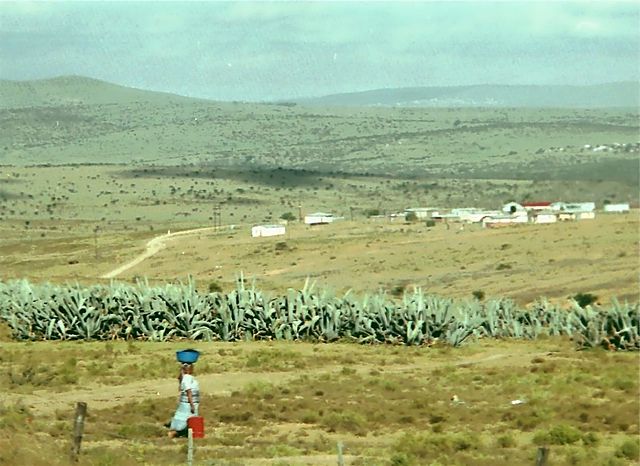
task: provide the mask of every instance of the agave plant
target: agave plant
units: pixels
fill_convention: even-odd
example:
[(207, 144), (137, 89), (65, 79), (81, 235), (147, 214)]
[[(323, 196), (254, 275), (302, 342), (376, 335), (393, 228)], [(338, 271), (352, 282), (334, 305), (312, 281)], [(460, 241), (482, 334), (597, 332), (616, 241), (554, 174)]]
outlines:
[(0, 318), (8, 323), (14, 338), (25, 340), (75, 340), (136, 339), (158, 341), (177, 339), (236, 341), (246, 339), (273, 339), (329, 341), (345, 338), (364, 343), (387, 343), (411, 345), (431, 345), (438, 340), (455, 347), (475, 338), (535, 338), (542, 334), (573, 336), (580, 348), (603, 347), (619, 350), (640, 350), (640, 321), (637, 305), (621, 304), (614, 300), (609, 309), (590, 306), (581, 307), (576, 303), (568, 310), (561, 309), (544, 300), (539, 300), (530, 308), (520, 308), (512, 300), (500, 299), (488, 301), (457, 301), (428, 294), (417, 288), (405, 293), (400, 300), (389, 298), (384, 292), (358, 297), (349, 292), (339, 297), (326, 290), (317, 291), (308, 279), (300, 290), (291, 289), (281, 296), (271, 297), (256, 289), (253, 282), (249, 287), (240, 274), (235, 289), (228, 293), (200, 293), (193, 280), (153, 287), (145, 280), (132, 285), (113, 282), (106, 286), (32, 284), (24, 280), (0, 282)]

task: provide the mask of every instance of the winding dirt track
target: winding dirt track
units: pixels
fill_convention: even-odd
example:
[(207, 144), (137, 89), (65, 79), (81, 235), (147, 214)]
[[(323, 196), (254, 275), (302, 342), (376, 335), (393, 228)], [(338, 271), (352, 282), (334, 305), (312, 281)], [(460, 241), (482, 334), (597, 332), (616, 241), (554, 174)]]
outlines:
[(136, 257), (132, 260), (101, 276), (101, 278), (108, 279), (114, 278), (126, 271), (136, 266), (145, 260), (153, 256), (165, 248), (168, 242), (179, 237), (190, 236), (212, 230), (216, 230), (216, 227), (205, 227), (195, 229), (185, 230), (173, 233), (168, 233), (155, 237), (148, 241), (144, 252)]

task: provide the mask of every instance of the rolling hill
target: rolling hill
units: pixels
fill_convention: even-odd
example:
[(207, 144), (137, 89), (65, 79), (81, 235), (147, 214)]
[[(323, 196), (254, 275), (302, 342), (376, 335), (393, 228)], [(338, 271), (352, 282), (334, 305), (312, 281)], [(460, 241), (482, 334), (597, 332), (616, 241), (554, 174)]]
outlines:
[(72, 105), (121, 104), (135, 102), (175, 102), (196, 101), (198, 100), (172, 94), (131, 88), (95, 79), (79, 76), (62, 76), (56, 78), (26, 81), (20, 81), (0, 80), (0, 108), (50, 107)]
[(640, 104), (640, 86), (634, 82), (620, 82), (586, 86), (577, 86), (557, 85), (553, 86), (509, 85), (484, 85), (445, 87), (421, 87), (371, 90), (362, 92), (344, 93), (299, 100), (300, 104), (328, 106), (388, 106), (411, 107), (492, 107), (537, 108), (615, 108), (624, 107), (638, 108)]
[[(0, 165), (120, 164), (209, 167), (255, 173), (270, 173), (283, 168), (298, 173), (336, 174), (461, 179), (564, 180), (584, 182), (614, 182), (637, 193), (640, 144), (638, 140), (638, 110), (631, 108), (434, 107), (381, 105), (428, 96), (421, 90), (399, 90), (352, 94), (338, 106), (285, 103), (216, 102), (135, 89), (87, 78), (72, 76), (28, 82), (0, 81)], [(605, 85), (566, 94), (564, 102), (600, 88), (600, 100), (632, 94), (630, 86)], [(505, 89), (479, 86), (457, 89), (455, 96), (478, 99)], [(441, 104), (454, 95), (452, 88), (429, 91)], [(514, 105), (520, 88), (508, 87)], [(558, 102), (549, 90), (544, 102)], [(346, 102), (361, 103), (359, 108), (347, 106)]]

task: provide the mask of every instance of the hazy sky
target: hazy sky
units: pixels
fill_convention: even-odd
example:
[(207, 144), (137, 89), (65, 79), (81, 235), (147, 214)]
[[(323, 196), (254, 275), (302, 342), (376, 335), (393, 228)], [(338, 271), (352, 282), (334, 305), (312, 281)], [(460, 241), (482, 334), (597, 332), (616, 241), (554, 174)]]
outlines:
[(320, 95), (386, 87), (481, 84), (585, 84), (640, 79), (640, 3), (632, 2), (591, 1), (587, 2), (344, 2), (0, 2), (0, 78), (21, 80), (71, 74), (88, 76), (130, 86), (224, 100), (259, 100)]

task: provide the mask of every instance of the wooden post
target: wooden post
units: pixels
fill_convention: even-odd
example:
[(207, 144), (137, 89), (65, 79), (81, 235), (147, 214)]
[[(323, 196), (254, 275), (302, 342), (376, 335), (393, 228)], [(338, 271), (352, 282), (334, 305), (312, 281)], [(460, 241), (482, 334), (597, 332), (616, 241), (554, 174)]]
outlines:
[(73, 443), (71, 453), (71, 457), (72, 461), (77, 462), (80, 450), (81, 443), (83, 435), (84, 427), (84, 422), (86, 414), (87, 408), (87, 404), (83, 402), (77, 402), (75, 414), (74, 429)]
[(549, 448), (547, 447), (539, 447), (537, 452), (536, 461), (536, 466), (546, 466), (549, 455)]
[(337, 444), (338, 460), (338, 466), (344, 466), (343, 449), (343, 444), (342, 442), (338, 442)]
[(193, 432), (192, 428), (188, 428), (188, 443), (187, 462), (188, 466), (192, 466), (193, 462)]

